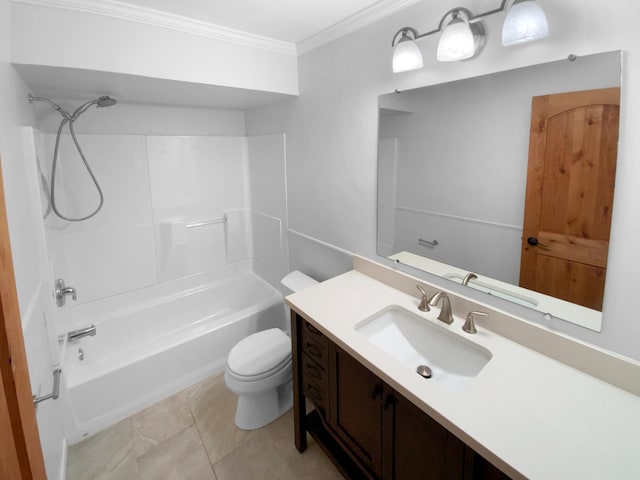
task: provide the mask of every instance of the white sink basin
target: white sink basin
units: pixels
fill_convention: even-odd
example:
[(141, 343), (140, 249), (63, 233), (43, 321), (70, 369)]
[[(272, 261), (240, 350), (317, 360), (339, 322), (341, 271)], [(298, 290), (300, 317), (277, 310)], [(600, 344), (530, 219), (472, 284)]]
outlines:
[(419, 365), (426, 365), (432, 370), (432, 377), (424, 381), (432, 381), (455, 390), (462, 387), (480, 372), (493, 356), (490, 351), (448, 330), (448, 326), (434, 324), (419, 315), (397, 306), (391, 306), (356, 325), (355, 329), (382, 350), (415, 371)]

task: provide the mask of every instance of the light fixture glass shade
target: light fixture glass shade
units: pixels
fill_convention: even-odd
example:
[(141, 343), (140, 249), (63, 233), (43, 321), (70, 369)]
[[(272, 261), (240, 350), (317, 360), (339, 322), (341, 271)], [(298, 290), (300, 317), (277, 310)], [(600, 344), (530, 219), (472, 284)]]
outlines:
[(502, 46), (508, 46), (540, 39), (547, 37), (549, 32), (546, 16), (541, 7), (533, 0), (516, 0), (510, 9), (504, 21), (502, 33)]
[(423, 68), (423, 58), (420, 50), (414, 40), (407, 36), (403, 36), (398, 43), (395, 48), (393, 56), (393, 72), (396, 73)]
[(440, 38), (437, 49), (437, 60), (444, 62), (458, 61), (470, 58), (474, 56), (476, 51), (476, 42), (471, 28), (469, 24), (459, 18), (455, 18), (447, 25)]

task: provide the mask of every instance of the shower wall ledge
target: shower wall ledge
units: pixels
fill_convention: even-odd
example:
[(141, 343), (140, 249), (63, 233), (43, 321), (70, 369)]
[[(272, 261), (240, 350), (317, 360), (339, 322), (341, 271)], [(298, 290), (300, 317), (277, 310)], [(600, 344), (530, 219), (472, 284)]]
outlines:
[(82, 104), (86, 99), (109, 94), (123, 103), (129, 103), (246, 110), (279, 102), (298, 95), (291, 94), (167, 79), (103, 71), (42, 65), (14, 63), (13, 65), (22, 79), (35, 95), (51, 98), (75, 99)]

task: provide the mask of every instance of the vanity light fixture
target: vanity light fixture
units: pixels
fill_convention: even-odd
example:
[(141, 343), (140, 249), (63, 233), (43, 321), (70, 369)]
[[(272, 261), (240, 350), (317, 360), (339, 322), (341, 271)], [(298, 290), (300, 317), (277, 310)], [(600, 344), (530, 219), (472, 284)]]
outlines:
[(402, 34), (402, 36), (398, 42), (394, 51), (393, 58), (393, 72), (400, 72), (418, 69), (423, 67), (423, 59), (419, 48), (415, 42), (415, 38), (419, 35), (417, 31), (410, 27), (405, 27), (395, 35)]
[(467, 9), (459, 9), (448, 13), (452, 18), (442, 33), (438, 44), (436, 57), (438, 61), (448, 62), (453, 61), (459, 61), (471, 58), (479, 52), (484, 42), (484, 30), (481, 22), (471, 23), (469, 21), (471, 14)]
[(393, 72), (395, 73), (423, 68), (423, 60), (421, 52), (416, 43), (418, 39), (441, 32), (436, 55), (437, 61), (459, 61), (472, 58), (480, 52), (484, 44), (485, 34), (481, 19), (488, 16), (509, 10), (502, 27), (502, 46), (508, 46), (540, 39), (548, 36), (548, 25), (543, 9), (533, 0), (502, 0), (501, 5), (496, 9), (474, 15), (467, 9), (462, 7), (456, 7), (445, 13), (436, 29), (422, 34), (412, 27), (404, 27), (397, 31), (392, 40), (392, 47), (395, 47), (393, 58)]

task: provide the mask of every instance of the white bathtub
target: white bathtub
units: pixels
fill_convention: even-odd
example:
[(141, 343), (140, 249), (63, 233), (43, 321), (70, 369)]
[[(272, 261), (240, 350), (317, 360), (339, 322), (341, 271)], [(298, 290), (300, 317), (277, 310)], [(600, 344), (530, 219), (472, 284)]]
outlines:
[[(65, 427), (69, 443), (73, 444), (170, 395), (224, 369), (227, 354), (239, 340), (252, 333), (269, 328), (285, 326), (285, 312), (281, 293), (250, 271), (247, 263), (224, 268), (78, 306), (73, 311), (74, 328), (96, 324), (97, 334), (66, 345), (63, 369), (63, 394), (66, 399)], [(83, 350), (84, 360), (79, 360), (79, 348)]]

